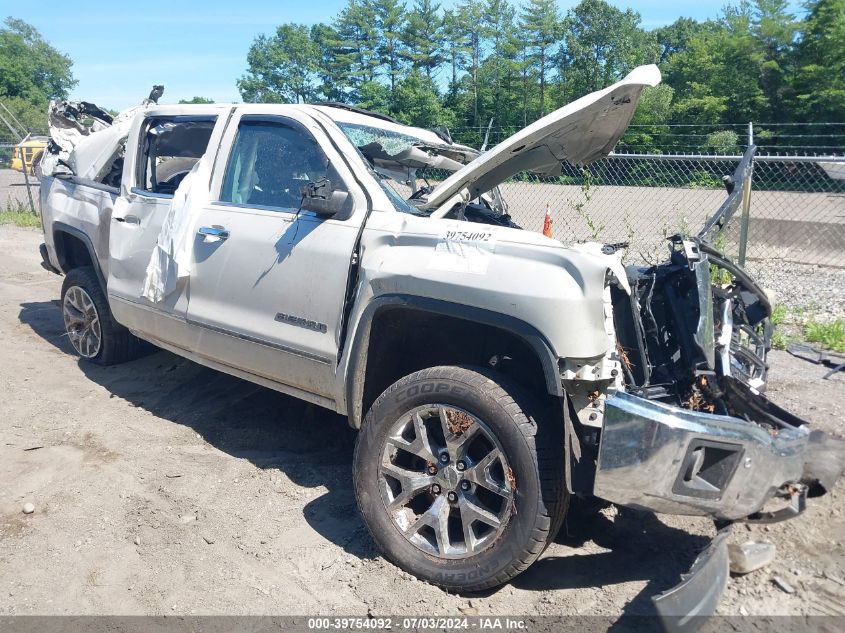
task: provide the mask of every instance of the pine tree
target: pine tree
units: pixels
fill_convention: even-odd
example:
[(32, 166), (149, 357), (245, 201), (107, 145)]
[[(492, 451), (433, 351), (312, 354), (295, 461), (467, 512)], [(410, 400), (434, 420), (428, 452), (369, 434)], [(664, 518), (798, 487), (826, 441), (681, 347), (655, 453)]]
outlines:
[(478, 0), (465, 0), (457, 7), (456, 22), (458, 32), (462, 35), (462, 39), (466, 46), (466, 59), (469, 65), (465, 69), (469, 77), (471, 93), (472, 109), (471, 126), (479, 127), (479, 68), (481, 63), (482, 47), (482, 25), (483, 7)]
[(809, 0), (806, 5), (808, 13), (796, 54), (796, 70), (791, 92), (793, 116), (800, 120), (816, 122), (845, 122), (845, 0)]
[(369, 0), (369, 8), (375, 18), (377, 44), (376, 49), (379, 67), (389, 80), (391, 96), (395, 91), (397, 78), (402, 68), (404, 55), (403, 51), (402, 34), (405, 29), (405, 4), (397, 0)]
[(375, 15), (369, 0), (348, 0), (348, 4), (341, 12), (336, 21), (334, 27), (338, 35), (339, 44), (336, 49), (335, 56), (336, 63), (345, 69), (345, 82), (350, 86), (353, 100), (356, 92), (364, 82), (374, 81), (379, 63), (378, 56), (378, 34)]
[(520, 27), (526, 40), (529, 44), (531, 56), (539, 77), (539, 113), (541, 117), (545, 114), (546, 81), (550, 64), (551, 50), (562, 34), (561, 23), (555, 0), (530, 0), (522, 13)]
[(346, 102), (352, 89), (345, 67), (338, 60), (338, 51), (342, 49), (343, 43), (338, 33), (332, 26), (320, 23), (312, 26), (310, 33), (311, 39), (316, 47), (319, 60), (317, 71), (319, 82), (317, 93), (322, 100), (334, 102)]
[(402, 39), (404, 46), (404, 55), (413, 68), (422, 70), (429, 79), (433, 78), (437, 70), (445, 60), (443, 40), (445, 39), (444, 28), (444, 18), (439, 15), (440, 5), (434, 3), (430, 0), (415, 0), (413, 8), (408, 15), (402, 35)]

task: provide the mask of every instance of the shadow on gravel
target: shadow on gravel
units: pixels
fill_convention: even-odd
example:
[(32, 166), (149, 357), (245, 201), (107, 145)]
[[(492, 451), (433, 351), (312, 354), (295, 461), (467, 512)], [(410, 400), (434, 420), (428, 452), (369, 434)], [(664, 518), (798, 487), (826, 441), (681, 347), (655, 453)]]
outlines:
[[(161, 418), (190, 427), (216, 448), (263, 469), (278, 468), (297, 485), (307, 487), (325, 486), (328, 491), (304, 507), (304, 516), (312, 528), (356, 557), (371, 558), (377, 554), (356, 509), (352, 484), (352, 459), (355, 434), (343, 416), (199, 365), (165, 351), (158, 351), (121, 366), (103, 367), (82, 361), (78, 364), (87, 377), (106, 388), (110, 393)], [(649, 580), (644, 589), (627, 605), (624, 615), (650, 615), (654, 613), (650, 598), (680, 582), (680, 574), (688, 572), (698, 552), (709, 543), (709, 539), (669, 527), (650, 514), (622, 509), (613, 522), (600, 512), (601, 502), (575, 500), (555, 542), (573, 548), (570, 556), (545, 556), (512, 582), (517, 587), (529, 590), (596, 588), (632, 581)], [(22, 303), (19, 319), (41, 337), (69, 355), (74, 352), (64, 333), (58, 302)], [(609, 551), (596, 554), (579, 554), (576, 550), (591, 540)], [(494, 595), (496, 588), (478, 595)]]
[[(153, 349), (152, 353), (120, 366), (104, 367), (80, 360), (78, 365), (88, 378), (106, 388), (111, 394), (166, 420), (189, 427), (216, 448), (236, 458), (247, 459), (260, 469), (278, 469), (296, 485), (311, 488), (325, 486), (328, 492), (306, 504), (303, 513), (310, 526), (327, 539), (342, 547), (348, 553), (361, 558), (373, 558), (376, 553), (356, 508), (352, 484), (352, 461), (355, 433), (348, 425), (346, 418), (319, 407), (202, 366), (165, 351)], [(73, 349), (66, 338), (58, 301), (22, 303), (18, 320), (64, 353), (73, 354)]]
[[(622, 615), (651, 616), (657, 614), (650, 599), (679, 583), (681, 574), (688, 572), (699, 552), (711, 543), (709, 538), (673, 528), (661, 522), (654, 514), (619, 507), (614, 520), (599, 511), (608, 504), (596, 499), (586, 500), (573, 499), (566, 521), (554, 542), (576, 549), (569, 556), (551, 556), (547, 554), (514, 580), (513, 584), (521, 589), (550, 590), (581, 588), (601, 588), (631, 581), (648, 581), (645, 587), (626, 605)], [(580, 554), (575, 551), (589, 541), (609, 551), (598, 553)]]

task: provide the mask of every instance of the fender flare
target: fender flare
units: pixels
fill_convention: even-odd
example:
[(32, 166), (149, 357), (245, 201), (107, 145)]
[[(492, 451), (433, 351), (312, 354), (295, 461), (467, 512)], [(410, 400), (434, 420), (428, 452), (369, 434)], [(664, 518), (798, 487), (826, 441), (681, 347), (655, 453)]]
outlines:
[(106, 281), (101, 269), (96, 252), (89, 236), (78, 228), (74, 227), (62, 222), (53, 222), (53, 236), (56, 254), (61, 270), (66, 275), (69, 271), (68, 263), (65, 258), (63, 247), (58, 246), (61, 242), (58, 238), (64, 233), (80, 240), (86, 248), (90, 258), (98, 280), (104, 293), (106, 293), (107, 287)]
[(537, 355), (542, 367), (548, 394), (562, 398), (563, 392), (558, 369), (558, 358), (548, 340), (533, 326), (512, 316), (448, 301), (402, 294), (389, 294), (377, 297), (369, 302), (362, 313), (349, 350), (350, 357), (345, 384), (346, 407), (352, 428), (360, 428), (364, 414), (361, 405), (363, 395), (370, 337), (371, 326), (377, 316), (387, 309), (411, 309), (471, 321), (505, 330), (524, 342)]

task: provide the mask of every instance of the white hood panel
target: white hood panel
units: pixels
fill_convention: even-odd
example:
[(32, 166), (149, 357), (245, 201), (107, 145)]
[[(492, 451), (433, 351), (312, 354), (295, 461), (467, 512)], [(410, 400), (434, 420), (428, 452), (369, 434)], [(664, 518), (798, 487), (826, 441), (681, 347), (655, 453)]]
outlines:
[(617, 83), (602, 90), (591, 93), (543, 117), (497, 145), (448, 177), (430, 194), (424, 208), (436, 209), (462, 190), (469, 190), (469, 198), (474, 198), (488, 191), (508, 178), (525, 170), (546, 175), (559, 175), (562, 160), (579, 165), (587, 164), (610, 153), (629, 125), (644, 86), (657, 86), (662, 77), (656, 65), (639, 66)]

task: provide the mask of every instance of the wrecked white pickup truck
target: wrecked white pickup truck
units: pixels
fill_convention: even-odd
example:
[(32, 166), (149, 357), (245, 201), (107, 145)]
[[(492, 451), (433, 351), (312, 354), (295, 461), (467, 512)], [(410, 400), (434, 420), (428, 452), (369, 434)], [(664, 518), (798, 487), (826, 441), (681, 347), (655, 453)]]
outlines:
[[(712, 613), (727, 579), (725, 527), (736, 521), (774, 521), (801, 513), (806, 497), (826, 491), (842, 470), (831, 441), (764, 398), (771, 308), (766, 295), (746, 273), (713, 248), (714, 237), (739, 206), (752, 165), (750, 152), (734, 175), (727, 199), (698, 236), (673, 236), (665, 264), (625, 269), (613, 244), (565, 244), (515, 226), (496, 187), (519, 172), (559, 173), (562, 160), (582, 165), (608, 154), (625, 131), (644, 87), (659, 83), (658, 68), (647, 65), (610, 87), (562, 107), (483, 154), (451, 142), (446, 135), (398, 124), (388, 118), (338, 105), (265, 105), (139, 106), (113, 120), (93, 104), (53, 103), (54, 142), (42, 165), (43, 266), (65, 276), (61, 303), (68, 337), (81, 357), (104, 365), (131, 359), (141, 338), (189, 359), (339, 412), (360, 432), (354, 459), (354, 485), (360, 510), (373, 538), (392, 561), (420, 578), (452, 590), (479, 590), (504, 583), (533, 563), (562, 524), (571, 495), (592, 495), (633, 508), (713, 517), (721, 532), (681, 585), (655, 599), (660, 614)], [(453, 172), (436, 185), (420, 184), (419, 170), (432, 167)], [(710, 284), (712, 267), (721, 269), (719, 285)]]

